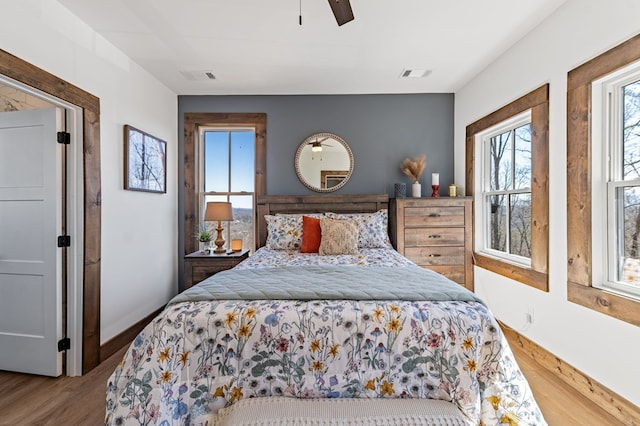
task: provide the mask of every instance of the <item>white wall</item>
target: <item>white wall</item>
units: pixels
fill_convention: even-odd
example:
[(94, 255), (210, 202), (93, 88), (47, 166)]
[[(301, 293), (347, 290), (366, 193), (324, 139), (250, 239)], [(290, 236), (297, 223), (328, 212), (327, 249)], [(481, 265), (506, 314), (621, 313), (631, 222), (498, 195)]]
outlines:
[[(100, 98), (101, 115), (100, 119), (102, 204), (101, 342), (108, 340), (162, 305), (177, 291), (177, 96), (64, 8), (54, 0), (0, 0), (0, 9), (4, 18), (0, 27), (0, 48), (57, 76)], [(123, 190), (123, 124), (130, 124), (167, 142), (167, 194), (157, 194), (127, 191)]]
[[(556, 13), (514, 46), (456, 93), (455, 112), (455, 182), (464, 182), (464, 150), (466, 126), (545, 83), (550, 83), (550, 216), (549, 293), (542, 292), (479, 268), (475, 269), (475, 290), (487, 303), (498, 318), (565, 361), (635, 404), (640, 406), (640, 367), (637, 359), (640, 352), (640, 328), (567, 301), (566, 270), (567, 249), (566, 180), (566, 80), (568, 71), (640, 32), (640, 2), (632, 0), (568, 0)], [(525, 328), (525, 313), (532, 309), (534, 313), (534, 324)]]

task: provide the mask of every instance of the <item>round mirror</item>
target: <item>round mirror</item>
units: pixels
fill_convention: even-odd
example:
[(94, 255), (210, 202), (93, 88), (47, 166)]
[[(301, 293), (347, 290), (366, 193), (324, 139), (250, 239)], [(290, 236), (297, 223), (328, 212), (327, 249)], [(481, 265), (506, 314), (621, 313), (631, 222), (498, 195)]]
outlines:
[(305, 139), (298, 148), (295, 157), (295, 168), (300, 181), (308, 188), (318, 192), (332, 192), (345, 185), (353, 172), (354, 162), (352, 151), (345, 141), (337, 135), (329, 133), (316, 133)]

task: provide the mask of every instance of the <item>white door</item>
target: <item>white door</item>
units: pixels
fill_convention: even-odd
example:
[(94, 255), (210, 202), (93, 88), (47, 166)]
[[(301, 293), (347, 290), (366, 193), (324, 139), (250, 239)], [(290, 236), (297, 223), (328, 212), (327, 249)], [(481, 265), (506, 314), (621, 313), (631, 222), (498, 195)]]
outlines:
[(62, 303), (61, 248), (57, 248), (57, 240), (61, 227), (61, 167), (62, 146), (56, 142), (57, 109), (36, 110), (0, 113), (0, 370), (6, 370), (52, 376), (59, 376), (62, 372), (62, 353), (58, 352), (57, 343), (62, 336)]

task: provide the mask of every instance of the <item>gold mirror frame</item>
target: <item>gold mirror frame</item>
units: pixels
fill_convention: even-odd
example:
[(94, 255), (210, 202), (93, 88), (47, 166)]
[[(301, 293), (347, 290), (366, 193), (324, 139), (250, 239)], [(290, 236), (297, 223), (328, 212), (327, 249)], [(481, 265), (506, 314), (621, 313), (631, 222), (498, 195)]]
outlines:
[[(306, 138), (297, 149), (295, 156), (295, 170), (300, 181), (308, 188), (317, 192), (333, 192), (343, 187), (351, 177), (354, 167), (354, 159), (352, 151), (344, 139), (332, 133), (323, 132), (313, 134)], [(313, 145), (320, 146), (324, 149), (320, 152), (312, 152)], [(340, 158), (330, 158), (336, 152), (333, 148), (338, 148)], [(318, 166), (310, 167), (311, 161), (318, 161)], [(314, 178), (313, 174), (317, 174), (317, 182)]]

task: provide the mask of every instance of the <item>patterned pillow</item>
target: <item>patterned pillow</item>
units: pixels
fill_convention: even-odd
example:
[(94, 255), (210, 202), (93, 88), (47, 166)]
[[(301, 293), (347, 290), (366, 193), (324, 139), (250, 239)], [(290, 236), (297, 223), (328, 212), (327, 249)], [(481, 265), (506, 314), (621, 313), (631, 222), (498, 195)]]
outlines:
[(387, 209), (382, 209), (374, 213), (345, 214), (331, 213), (326, 213), (326, 217), (336, 219), (350, 219), (355, 221), (358, 225), (358, 248), (392, 248), (388, 235), (388, 214)]
[[(279, 214), (275, 215), (264, 215), (267, 226), (267, 230), (268, 234), (265, 246), (269, 249), (280, 250), (299, 250), (302, 243), (302, 214)], [(322, 214), (307, 214), (311, 217), (322, 217)]]
[(322, 236), (318, 252), (321, 255), (343, 255), (358, 254), (357, 238), (358, 234), (358, 226), (356, 222), (352, 220), (342, 220), (322, 218), (320, 222)]

